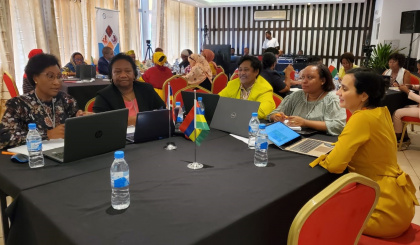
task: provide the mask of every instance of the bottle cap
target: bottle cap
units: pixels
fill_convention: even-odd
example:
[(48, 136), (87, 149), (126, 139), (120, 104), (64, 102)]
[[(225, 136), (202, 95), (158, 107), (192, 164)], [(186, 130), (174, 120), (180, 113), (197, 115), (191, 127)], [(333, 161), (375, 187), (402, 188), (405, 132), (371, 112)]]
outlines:
[(29, 123), (28, 126), (29, 130), (33, 130), (36, 129), (36, 124), (34, 123)]
[(202, 101), (202, 97), (198, 97), (198, 101)]
[(114, 153), (114, 157), (118, 159), (124, 158), (124, 152), (122, 151), (117, 151)]
[(266, 125), (264, 124), (259, 124), (259, 129), (265, 129), (266, 127)]
[(180, 106), (181, 104), (181, 102), (176, 102), (176, 106)]
[(253, 112), (252, 115), (252, 117), (257, 117), (258, 115), (258, 113), (257, 112)]

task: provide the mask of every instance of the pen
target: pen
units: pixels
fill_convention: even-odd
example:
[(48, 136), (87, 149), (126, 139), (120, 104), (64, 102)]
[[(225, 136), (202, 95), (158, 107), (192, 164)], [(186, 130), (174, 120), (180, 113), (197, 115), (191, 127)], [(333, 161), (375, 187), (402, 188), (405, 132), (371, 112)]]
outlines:
[(2, 154), (5, 155), (15, 155), (16, 153), (4, 151), (2, 151)]

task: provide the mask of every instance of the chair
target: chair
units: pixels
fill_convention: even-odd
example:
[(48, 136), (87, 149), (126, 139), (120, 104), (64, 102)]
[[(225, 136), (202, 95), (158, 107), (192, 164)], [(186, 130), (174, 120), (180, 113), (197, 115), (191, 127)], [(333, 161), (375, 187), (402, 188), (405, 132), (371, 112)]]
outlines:
[(273, 98), (276, 105), (276, 108), (280, 105), (283, 99), (281, 96), (275, 93), (273, 93)]
[(420, 79), (416, 76), (411, 74), (410, 79), (410, 83), (414, 85), (416, 85), (420, 84)]
[(361, 236), (358, 245), (395, 245), (399, 244), (410, 245), (420, 244), (420, 226), (417, 225), (412, 223), (408, 230), (400, 236), (396, 238), (389, 239), (377, 238), (364, 235)]
[(349, 173), (341, 177), (335, 181), (310, 200), (304, 205), (296, 216), (289, 231), (288, 240), (288, 245), (315, 245), (320, 244), (324, 245), (347, 244), (357, 244), (363, 230), (376, 205), (380, 192), (378, 184), (372, 180), (356, 173)]
[(181, 91), (191, 91), (191, 92), (195, 90), (198, 93), (206, 93), (211, 94), (211, 91), (208, 90), (200, 86), (194, 85), (190, 85), (178, 91), (177, 92), (174, 97), (173, 105), (175, 106), (176, 101), (181, 103), (181, 108), (183, 105), (182, 95)]
[(213, 94), (217, 94), (225, 88), (228, 82), (228, 78), (226, 74), (223, 72), (219, 74), (214, 78), (212, 85), (211, 91)]
[(231, 81), (239, 77), (238, 73), (235, 73), (231, 76), (230, 81)]
[(348, 122), (348, 121), (352, 115), (352, 113), (347, 109), (346, 108), (346, 113), (347, 117), (346, 118), (346, 122)]
[(16, 86), (16, 84), (12, 77), (9, 73), (5, 72), (3, 72), (3, 84), (5, 84), (9, 92), (11, 98), (18, 96), (19, 96), (19, 92)]
[(173, 96), (175, 95), (177, 91), (188, 86), (188, 81), (180, 75), (175, 75), (165, 81), (162, 87), (163, 93), (165, 97), (164, 100), (165, 104), (167, 103), (168, 93), (167, 89), (169, 81), (171, 86)]
[(95, 101), (96, 98), (93, 98), (89, 100), (85, 105), (85, 111), (88, 112), (93, 112), (93, 108)]
[(219, 66), (216, 66), (216, 73), (217, 75), (221, 73), (224, 73), (224, 71), (223, 67)]
[(403, 140), (407, 130), (407, 127), (410, 123), (412, 126), (412, 131), (414, 131), (414, 125), (416, 125), (420, 126), (420, 118), (405, 116), (403, 118), (402, 116), (403, 130), (401, 136), (400, 142), (398, 146), (398, 150), (401, 150), (403, 144)]

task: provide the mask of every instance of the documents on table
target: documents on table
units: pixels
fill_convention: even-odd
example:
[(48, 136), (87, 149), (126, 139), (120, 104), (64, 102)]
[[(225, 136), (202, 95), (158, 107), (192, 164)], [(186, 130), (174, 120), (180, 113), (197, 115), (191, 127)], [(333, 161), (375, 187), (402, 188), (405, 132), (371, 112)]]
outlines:
[[(65, 146), (64, 145), (64, 139), (53, 139), (51, 140), (46, 140), (42, 141), (42, 150), (44, 151), (61, 147)], [(20, 146), (8, 149), (9, 152), (20, 153), (26, 155), (28, 155), (27, 147), (26, 144)]]

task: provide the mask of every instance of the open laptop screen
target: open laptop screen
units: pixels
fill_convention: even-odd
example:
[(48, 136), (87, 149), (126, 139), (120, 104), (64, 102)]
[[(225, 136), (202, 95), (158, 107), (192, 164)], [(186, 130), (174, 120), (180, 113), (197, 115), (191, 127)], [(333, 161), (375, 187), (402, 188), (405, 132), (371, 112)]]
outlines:
[(266, 131), (269, 138), (275, 145), (280, 146), (285, 144), (301, 136), (287, 126), (280, 122), (277, 122), (266, 127)]

